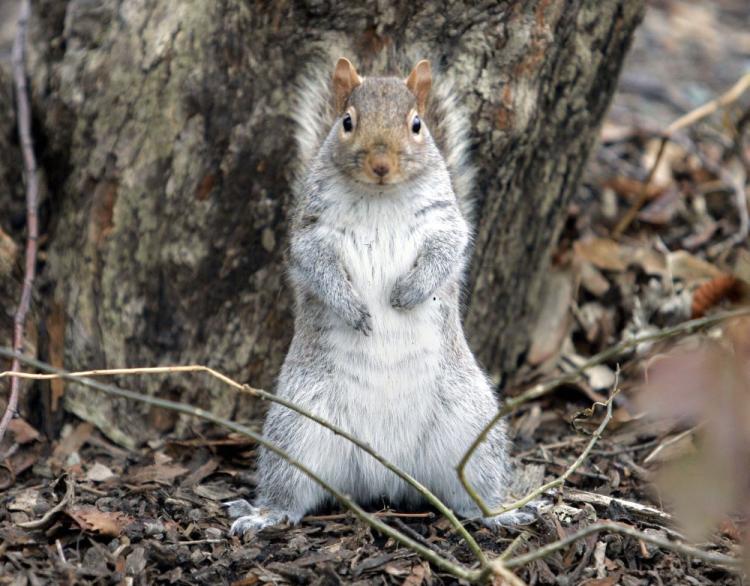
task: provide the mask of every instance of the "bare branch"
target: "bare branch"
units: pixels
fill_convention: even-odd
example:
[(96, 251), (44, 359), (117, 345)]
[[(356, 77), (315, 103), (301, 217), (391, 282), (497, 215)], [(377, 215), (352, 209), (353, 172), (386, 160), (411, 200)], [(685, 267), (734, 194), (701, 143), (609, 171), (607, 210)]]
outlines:
[(283, 459), (306, 475), (328, 492), (344, 506), (350, 510), (360, 519), (378, 531), (402, 544), (432, 563), (455, 576), (473, 582), (480, 576), (480, 570), (473, 570), (447, 560), (431, 549), (426, 547), (383, 522), (374, 515), (368, 513), (349, 497), (340, 492), (302, 463), (247, 426), (225, 419), (199, 408), (177, 402), (141, 394), (112, 385), (101, 383), (90, 378), (74, 376), (67, 372), (35, 359), (21, 355), (9, 348), (0, 347), (0, 356), (16, 359), (20, 362), (48, 373), (53, 373), (59, 377), (105, 393), (109, 395), (137, 401), (161, 408), (200, 418), (235, 432), (249, 437)]
[(635, 516), (647, 522), (668, 524), (673, 522), (673, 516), (657, 508), (619, 498), (599, 494), (581, 490), (566, 490), (564, 496), (564, 500), (568, 502), (589, 504), (606, 508), (614, 504)]
[(16, 526), (26, 529), (38, 529), (47, 526), (55, 514), (63, 509), (73, 501), (75, 494), (75, 485), (73, 479), (66, 475), (66, 492), (58, 504), (48, 510), (40, 519), (26, 522), (18, 522)]
[(527, 541), (531, 534), (527, 531), (524, 531), (518, 535), (509, 545), (497, 559), (503, 561), (507, 560), (521, 544)]
[(530, 492), (524, 497), (508, 505), (503, 506), (500, 512), (494, 514), (500, 514), (517, 509), (527, 504), (547, 491), (564, 484), (567, 479), (579, 468), (588, 457), (594, 446), (601, 436), (612, 417), (613, 400), (619, 392), (618, 384), (616, 379), (614, 388), (608, 400), (604, 403), (596, 402), (592, 407), (592, 412), (596, 405), (606, 406), (606, 414), (602, 421), (595, 431), (586, 447), (575, 461), (568, 467), (564, 473), (557, 478)]
[(534, 386), (517, 396), (506, 400), (496, 415), (490, 420), (477, 437), (462, 458), (457, 467), (457, 471), (461, 483), (485, 516), (499, 514), (490, 510), (469, 483), (465, 472), (466, 466), (476, 450), (486, 439), (492, 428), (506, 415), (525, 402), (544, 396), (563, 384), (574, 382), (588, 369), (621, 354), (626, 351), (643, 343), (671, 338), (678, 335), (689, 334), (732, 318), (750, 315), (750, 308), (744, 308), (689, 321), (642, 336), (625, 340), (591, 357), (577, 369), (571, 372)]
[(719, 566), (738, 571), (741, 565), (740, 560), (721, 554), (710, 553), (695, 547), (672, 541), (642, 532), (626, 525), (614, 522), (598, 522), (576, 532), (563, 539), (555, 541), (529, 553), (518, 556), (504, 562), (505, 567), (509, 569), (516, 568), (545, 557), (556, 551), (567, 547), (580, 539), (601, 531), (613, 532), (629, 536), (642, 541), (698, 559), (710, 564)]
[[(30, 0), (24, 0), (21, 4), (16, 36), (13, 48), (12, 62), (16, 99), (19, 137), (23, 155), (26, 184), (27, 226), (27, 236), (25, 256), (25, 269), (21, 297), (14, 318), (13, 348), (20, 353), (23, 348), (26, 315), (29, 311), (36, 266), (38, 231), (38, 221), (37, 214), (39, 181), (31, 134), (31, 116), (25, 70), (25, 46), (30, 7)], [(13, 377), (10, 384), (10, 391), (5, 411), (0, 422), (0, 442), (10, 422), (17, 412), (20, 380)], [(14, 359), (12, 365), (12, 370), (20, 370), (20, 363)]]
[(103, 376), (146, 374), (163, 374), (203, 372), (240, 391), (261, 399), (279, 404), (317, 423), (354, 444), (413, 487), (417, 491), (442, 514), (446, 517), (481, 563), (486, 563), (486, 556), (471, 534), (456, 516), (454, 512), (426, 487), (409, 474), (401, 469), (374, 450), (367, 444), (341, 428), (288, 401), (266, 391), (242, 384), (215, 370), (201, 365), (150, 367), (93, 370), (67, 373), (65, 377), (59, 374), (43, 374), (12, 372), (8, 371), (0, 373), (0, 378), (11, 376), (25, 379), (42, 380)]

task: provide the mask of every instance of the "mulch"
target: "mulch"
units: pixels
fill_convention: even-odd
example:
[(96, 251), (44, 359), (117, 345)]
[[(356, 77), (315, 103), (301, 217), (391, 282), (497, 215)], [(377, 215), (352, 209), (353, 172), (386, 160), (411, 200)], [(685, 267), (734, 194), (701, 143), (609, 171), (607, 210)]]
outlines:
[[(735, 237), (743, 224), (732, 186), (739, 176), (744, 185), (750, 172), (750, 146), (736, 133), (749, 108), (747, 99), (689, 128), (670, 144), (652, 180), (647, 182), (659, 142), (658, 131), (681, 114), (726, 89), (726, 75), (750, 57), (738, 49), (750, 36), (733, 17), (739, 9), (733, 1), (682, 3), (655, 1), (627, 66), (621, 91), (602, 130), (601, 142), (570, 210), (542, 294), (542, 317), (519, 375), (503, 392), (512, 397), (531, 385), (574, 370), (588, 358), (616, 343), (750, 301), (750, 244)], [(233, 584), (288, 583), (321, 584), (454, 584), (456, 580), (342, 510), (323, 511), (294, 527), (282, 526), (239, 538), (226, 535), (230, 524), (221, 502), (253, 495), (256, 448), (252, 440), (196, 425), (191, 436), (169, 437), (131, 452), (114, 445), (89, 424), (71, 419), (61, 438), (51, 441), (19, 418), (0, 447), (0, 584)], [(701, 422), (678, 417), (649, 418), (644, 376), (656, 358), (670, 354), (674, 341), (640, 345), (589, 370), (577, 381), (562, 385), (542, 398), (522, 404), (510, 417), (517, 474), (516, 496), (559, 476), (577, 459), (604, 412), (581, 413), (595, 402), (604, 402), (616, 384), (619, 388), (610, 425), (583, 465), (570, 476), (563, 490), (552, 491), (538, 521), (526, 527), (491, 531), (474, 522), (468, 525), (487, 554), (499, 555), (513, 542), (518, 555), (563, 538), (599, 520), (612, 520), (655, 536), (695, 543), (680, 509), (661, 480), (660, 471), (701, 450)], [(742, 584), (741, 578), (729, 571), (629, 536), (600, 532), (516, 570), (525, 583), (606, 586)], [(390, 524), (449, 559), (471, 565), (472, 554), (435, 510), (393, 511), (385, 506), (377, 513)], [(722, 503), (716, 521), (695, 545), (707, 551), (738, 556), (746, 533), (743, 514), (735, 514), (730, 503)], [(677, 59), (676, 47), (687, 38), (710, 58), (726, 64), (721, 73), (707, 78), (706, 66), (689, 78), (691, 58)], [(645, 193), (645, 204), (620, 239), (613, 236), (619, 219)], [(679, 342), (694, 349), (707, 340), (733, 340), (721, 326)], [(664, 59), (673, 57), (674, 78), (694, 80), (663, 89)], [(716, 478), (703, 477), (703, 493), (712, 494)], [(697, 13), (705, 20), (700, 31), (694, 21)]]

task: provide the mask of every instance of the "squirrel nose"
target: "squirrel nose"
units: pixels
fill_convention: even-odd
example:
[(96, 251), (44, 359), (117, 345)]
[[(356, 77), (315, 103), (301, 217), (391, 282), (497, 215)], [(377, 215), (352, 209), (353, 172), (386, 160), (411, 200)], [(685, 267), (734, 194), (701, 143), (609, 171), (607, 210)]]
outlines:
[(376, 175), (380, 177), (384, 177), (388, 174), (390, 169), (388, 165), (384, 163), (378, 163), (373, 166), (373, 171)]
[(371, 170), (374, 175), (380, 178), (386, 177), (391, 172), (391, 167), (387, 155), (382, 153), (375, 153), (370, 155), (368, 163)]

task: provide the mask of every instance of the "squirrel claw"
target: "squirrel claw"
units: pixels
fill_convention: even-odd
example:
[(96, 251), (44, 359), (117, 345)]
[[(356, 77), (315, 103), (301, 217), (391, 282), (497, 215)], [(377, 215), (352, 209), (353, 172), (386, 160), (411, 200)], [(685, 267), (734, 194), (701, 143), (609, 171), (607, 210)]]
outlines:
[(355, 322), (354, 327), (355, 330), (359, 331), (366, 336), (368, 336), (372, 333), (372, 329), (371, 316), (368, 311), (363, 311), (359, 319)]

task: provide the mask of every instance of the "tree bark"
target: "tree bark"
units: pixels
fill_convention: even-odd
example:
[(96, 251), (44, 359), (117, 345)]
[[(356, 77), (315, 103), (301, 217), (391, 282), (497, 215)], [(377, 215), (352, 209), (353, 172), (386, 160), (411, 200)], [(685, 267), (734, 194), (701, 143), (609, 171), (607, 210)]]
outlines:
[[(0, 295), (2, 309), (0, 313), (0, 339), (4, 344), (11, 345), (13, 338), (13, 328), (15, 308), (20, 296), (22, 277), (20, 267), (23, 256), (23, 230), (25, 213), (22, 172), (23, 166), (20, 150), (18, 144), (11, 77), (0, 66)], [(0, 401), (0, 410), (5, 405), (4, 396)], [(0, 365), (0, 369), (4, 370), (10, 363)]]
[[(454, 73), (462, 100), (471, 111), (479, 178), (476, 247), (470, 272), (466, 326), (470, 342), (484, 366), (497, 375), (511, 375), (527, 344), (545, 264), (612, 93), (631, 36), (642, 15), (643, 0), (517, 0), (501, 2), (369, 2), (340, 4), (318, 0), (266, 3), (190, 0), (41, 0), (35, 3), (32, 75), (35, 107), (44, 139), (43, 161), (50, 185), (48, 262), (44, 275), (64, 324), (64, 338), (49, 343), (64, 347), (64, 364), (69, 369), (143, 365), (203, 363), (258, 386), (272, 387), (292, 332), (291, 296), (283, 270), (289, 188), (294, 158), (290, 112), (295, 98), (294, 81), (310, 61), (343, 52), (365, 73), (380, 51), (393, 46), (416, 47), (435, 64)], [(68, 386), (66, 407), (129, 446), (171, 426), (172, 420)], [(131, 386), (193, 402), (225, 416), (253, 417), (255, 406), (207, 379), (185, 378), (138, 379)]]

